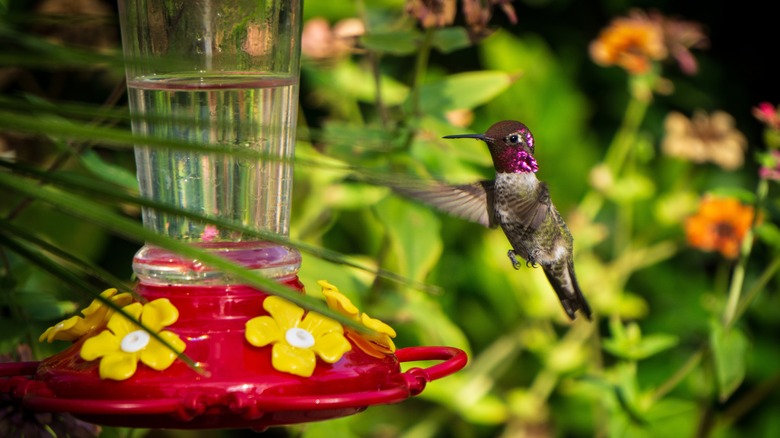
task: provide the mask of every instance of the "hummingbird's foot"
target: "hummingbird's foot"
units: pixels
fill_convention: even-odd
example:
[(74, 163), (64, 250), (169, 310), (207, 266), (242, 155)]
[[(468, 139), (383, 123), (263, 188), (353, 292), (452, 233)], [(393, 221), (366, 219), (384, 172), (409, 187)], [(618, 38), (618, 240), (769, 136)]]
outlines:
[(509, 250), (507, 254), (507, 255), (512, 263), (514, 269), (518, 270), (521, 268), (521, 264), (517, 259), (517, 258), (516, 254), (514, 250)]

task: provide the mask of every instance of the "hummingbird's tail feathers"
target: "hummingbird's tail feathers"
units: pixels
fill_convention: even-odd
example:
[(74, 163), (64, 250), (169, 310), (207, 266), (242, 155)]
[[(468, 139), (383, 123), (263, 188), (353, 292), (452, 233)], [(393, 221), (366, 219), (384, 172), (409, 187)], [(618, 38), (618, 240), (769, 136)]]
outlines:
[(565, 267), (563, 275), (557, 275), (548, 269), (544, 269), (545, 274), (556, 293), (568, 317), (573, 321), (576, 317), (576, 311), (580, 310), (589, 321), (593, 319), (591, 309), (580, 288), (577, 281), (571, 261)]

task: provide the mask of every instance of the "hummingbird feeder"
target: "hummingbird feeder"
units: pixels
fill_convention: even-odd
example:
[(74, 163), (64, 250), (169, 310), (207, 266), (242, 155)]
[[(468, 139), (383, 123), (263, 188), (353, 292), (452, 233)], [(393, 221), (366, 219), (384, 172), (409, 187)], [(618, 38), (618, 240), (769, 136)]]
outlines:
[[(77, 315), (56, 324), (41, 335), (41, 341), (65, 340), (73, 342), (65, 350), (38, 362), (0, 364), (0, 394), (10, 395), (23, 409), (34, 412), (69, 413), (85, 421), (111, 426), (182, 429), (252, 428), (260, 431), (272, 426), (323, 420), (355, 414), (373, 405), (397, 403), (420, 393), (428, 383), (463, 369), (467, 360), (465, 352), (453, 347), (394, 347), (392, 327), (359, 311), (333, 284), (318, 282), (329, 308), (367, 328), (361, 332), (282, 298), (244, 284), (227, 273), (149, 243), (138, 251), (133, 259), (137, 296), (110, 288)], [(119, 7), (131, 110), (138, 116), (133, 125), (134, 133), (214, 146), (241, 147), (260, 153), (260, 158), (136, 145), (136, 164), (141, 195), (160, 203), (229, 220), (284, 236), (288, 234), (300, 49), (301, 4), (298, 0), (245, 1), (193, 0), (174, 5), (162, 0), (119, 0)], [(301, 294), (305, 290), (297, 275), (302, 260), (298, 250), (172, 213), (144, 208), (143, 226), (227, 259)], [(440, 361), (436, 365), (402, 371), (401, 364), (419, 361)], [(184, 363), (182, 353), (195, 363)]]

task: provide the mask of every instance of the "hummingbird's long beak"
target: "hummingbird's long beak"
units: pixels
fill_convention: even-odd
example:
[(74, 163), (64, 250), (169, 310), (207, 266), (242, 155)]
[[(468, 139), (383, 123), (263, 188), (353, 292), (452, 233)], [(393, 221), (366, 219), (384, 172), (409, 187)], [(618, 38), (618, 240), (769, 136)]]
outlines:
[(457, 134), (455, 135), (448, 135), (443, 137), (443, 138), (448, 139), (469, 138), (487, 141), (492, 140), (483, 134)]

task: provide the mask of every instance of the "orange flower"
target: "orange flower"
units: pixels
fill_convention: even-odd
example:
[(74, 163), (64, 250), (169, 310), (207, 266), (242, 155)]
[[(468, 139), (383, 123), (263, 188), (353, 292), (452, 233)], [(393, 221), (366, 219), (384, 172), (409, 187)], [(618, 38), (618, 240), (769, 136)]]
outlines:
[(647, 18), (644, 14), (635, 13), (628, 17), (622, 17), (614, 19), (609, 26), (602, 31), (597, 39), (590, 44), (590, 54), (595, 63), (606, 66), (617, 65), (625, 69), (632, 74), (640, 74), (648, 72), (651, 66), (651, 62), (665, 59), (668, 55), (664, 40), (663, 28), (658, 23)]
[(665, 60), (670, 56), (675, 59), (683, 72), (690, 75), (695, 74), (699, 68), (690, 48), (707, 48), (709, 41), (699, 23), (666, 17), (655, 11), (646, 12), (636, 9), (631, 11), (628, 17), (621, 17), (613, 20), (611, 24), (603, 30), (597, 39), (591, 43), (590, 52), (593, 61), (604, 66), (618, 65), (632, 74), (640, 74), (648, 72), (653, 62)]
[(727, 198), (706, 197), (701, 202), (697, 213), (693, 216), (688, 218), (685, 224), (685, 228), (688, 244), (696, 248), (706, 251), (718, 251), (725, 257), (733, 259), (738, 256), (743, 239), (753, 223), (755, 212), (753, 207), (741, 204), (737, 199)]

